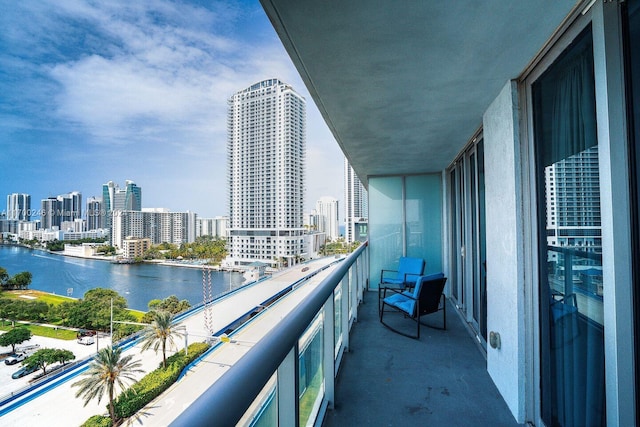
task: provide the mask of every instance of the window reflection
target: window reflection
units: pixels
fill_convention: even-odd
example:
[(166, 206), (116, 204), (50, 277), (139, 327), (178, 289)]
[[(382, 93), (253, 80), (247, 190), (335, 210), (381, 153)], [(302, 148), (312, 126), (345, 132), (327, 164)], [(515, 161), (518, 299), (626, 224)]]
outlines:
[(542, 405), (542, 416), (548, 426), (599, 426), (605, 424), (604, 345), (602, 259), (599, 168), (598, 158), (592, 37), (588, 26), (532, 86), (537, 173), (540, 261), (540, 290)]

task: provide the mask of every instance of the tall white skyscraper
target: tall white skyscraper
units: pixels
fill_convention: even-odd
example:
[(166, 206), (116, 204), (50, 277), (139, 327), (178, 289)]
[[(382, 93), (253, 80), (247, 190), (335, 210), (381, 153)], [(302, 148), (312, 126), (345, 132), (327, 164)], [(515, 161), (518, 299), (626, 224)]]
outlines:
[(277, 79), (267, 79), (236, 93), (228, 101), (228, 133), (227, 152), (228, 160), (229, 216), (228, 265), (245, 266), (257, 261), (276, 267), (293, 265), (304, 257), (303, 201), (304, 197), (306, 131), (306, 104), (304, 99), (289, 85)]
[(357, 228), (364, 226), (368, 223), (368, 214), (367, 193), (365, 187), (357, 176), (346, 158), (344, 160), (345, 192), (345, 239), (347, 243), (351, 243), (355, 241), (357, 236), (363, 233), (357, 233)]
[[(578, 248), (585, 252), (602, 253), (602, 228), (600, 202), (600, 192), (598, 148), (594, 146), (550, 165), (545, 168), (545, 185), (547, 217), (546, 221), (547, 239), (548, 245), (554, 247), (569, 247)], [(558, 254), (554, 252), (549, 255), (552, 261), (556, 260)]]
[(31, 200), (30, 195), (26, 194), (12, 193), (7, 196), (7, 214), (6, 219), (11, 220), (30, 221), (31, 207)]
[(316, 203), (316, 212), (318, 215), (318, 231), (325, 232), (327, 237), (332, 240), (336, 240), (339, 236), (339, 211), (337, 199), (330, 197), (321, 197)]

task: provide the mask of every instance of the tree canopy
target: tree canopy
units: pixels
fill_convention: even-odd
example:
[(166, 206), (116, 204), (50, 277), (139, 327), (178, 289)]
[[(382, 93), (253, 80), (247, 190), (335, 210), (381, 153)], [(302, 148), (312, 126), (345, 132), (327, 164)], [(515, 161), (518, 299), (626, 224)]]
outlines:
[(166, 355), (167, 345), (173, 349), (176, 345), (175, 339), (183, 336), (182, 332), (173, 323), (173, 314), (165, 311), (154, 312), (153, 319), (150, 325), (145, 328), (142, 334), (142, 344), (141, 351), (144, 351), (152, 347), (156, 354), (161, 348), (163, 356), (163, 367), (166, 368)]
[(109, 330), (111, 317), (111, 302), (113, 299), (113, 314), (114, 320), (123, 321), (136, 321), (135, 317), (130, 313), (126, 311), (127, 305), (126, 299), (113, 290), (102, 288), (96, 288), (86, 292), (83, 299), (76, 302), (62, 303), (59, 307), (61, 317), (67, 325), (80, 328), (105, 331)]
[(89, 367), (82, 375), (82, 379), (72, 384), (72, 387), (80, 387), (75, 396), (78, 397), (82, 396), (85, 406), (92, 400), (96, 398), (100, 402), (104, 394), (107, 394), (109, 401), (108, 408), (112, 423), (115, 425), (117, 420), (114, 409), (114, 400), (116, 388), (124, 389), (127, 382), (132, 382), (136, 380), (135, 375), (144, 371), (141, 368), (142, 364), (139, 360), (133, 361), (133, 355), (122, 356), (122, 347), (115, 348), (110, 346), (99, 350)]
[(75, 355), (71, 351), (63, 349), (57, 349), (45, 348), (37, 351), (32, 355), (25, 359), (22, 364), (29, 368), (33, 368), (42, 369), (44, 375), (46, 372), (46, 368), (52, 364), (58, 362), (62, 363), (64, 365), (67, 361), (75, 359)]
[(0, 318), (14, 321), (19, 320), (27, 320), (40, 322), (45, 320), (50, 307), (44, 301), (31, 301), (18, 299), (4, 298), (0, 298)]
[(164, 258), (171, 259), (181, 258), (186, 259), (207, 259), (214, 264), (220, 263), (227, 255), (226, 244), (226, 240), (217, 237), (209, 236), (200, 236), (192, 243), (186, 243), (179, 245), (164, 243), (152, 246), (144, 255), (144, 259), (160, 259)]
[(32, 335), (30, 330), (24, 327), (18, 326), (8, 331), (0, 336), (0, 346), (12, 346), (12, 352), (15, 352), (15, 346), (22, 343), (22, 342), (30, 340)]
[(160, 310), (169, 312), (173, 314), (177, 314), (190, 308), (191, 306), (188, 300), (184, 299), (179, 301), (176, 295), (171, 295), (163, 300), (155, 299), (150, 301), (148, 304), (149, 309), (157, 311)]
[(18, 273), (12, 277), (10, 277), (6, 269), (0, 267), (0, 285), (2, 288), (2, 290), (17, 289), (27, 289), (31, 283), (32, 279), (32, 275), (30, 272), (26, 271)]

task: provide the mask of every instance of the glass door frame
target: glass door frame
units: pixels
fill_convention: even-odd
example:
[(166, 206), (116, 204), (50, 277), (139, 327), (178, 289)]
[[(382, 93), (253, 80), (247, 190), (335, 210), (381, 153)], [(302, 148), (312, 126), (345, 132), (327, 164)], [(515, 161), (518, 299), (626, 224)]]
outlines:
[(530, 325), (527, 334), (527, 376), (531, 378), (527, 383), (527, 418), (542, 426), (540, 386), (541, 378), (540, 366), (539, 297), (535, 287), (539, 281), (537, 200), (532, 185), (536, 182), (533, 151), (533, 132), (530, 85), (589, 22), (593, 23), (595, 86), (600, 167), (603, 246), (612, 252), (603, 256), (604, 303), (606, 397), (606, 417), (608, 425), (634, 425), (637, 418), (634, 355), (635, 336), (633, 332), (634, 313), (632, 309), (631, 268), (632, 264), (630, 226), (632, 220), (629, 191), (629, 154), (626, 148), (627, 134), (626, 109), (622, 63), (621, 2), (597, 2), (583, 11), (577, 10), (566, 20), (519, 78), (519, 105), (523, 116), (520, 132), (520, 150), (522, 169), (520, 190), (523, 196), (524, 264), (528, 295), (525, 302), (528, 312), (526, 323)]
[(446, 172), (449, 179), (449, 204), (451, 227), (449, 232), (451, 244), (450, 254), (452, 298), (456, 307), (461, 313), (474, 331), (479, 342), (486, 350), (486, 314), (485, 281), (486, 273), (484, 261), (481, 257), (482, 238), (486, 239), (486, 232), (479, 233), (482, 225), (480, 203), (484, 193), (479, 190), (479, 186), (484, 184), (480, 177), (478, 146), (483, 143), (483, 135), (481, 129), (474, 136)]

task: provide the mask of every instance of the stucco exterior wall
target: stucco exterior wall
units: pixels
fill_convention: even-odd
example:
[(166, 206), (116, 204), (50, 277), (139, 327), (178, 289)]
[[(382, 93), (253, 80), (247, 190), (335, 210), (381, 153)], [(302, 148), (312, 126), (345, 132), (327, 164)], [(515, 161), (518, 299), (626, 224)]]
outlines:
[(509, 81), (485, 113), (483, 119), (485, 150), (485, 163), (487, 266), (487, 281), (488, 331), (500, 333), (501, 345), (499, 349), (487, 346), (487, 369), (517, 421), (523, 423), (525, 416), (525, 338), (524, 324), (525, 314), (522, 251), (522, 199), (520, 180), (519, 116), (517, 84)]

